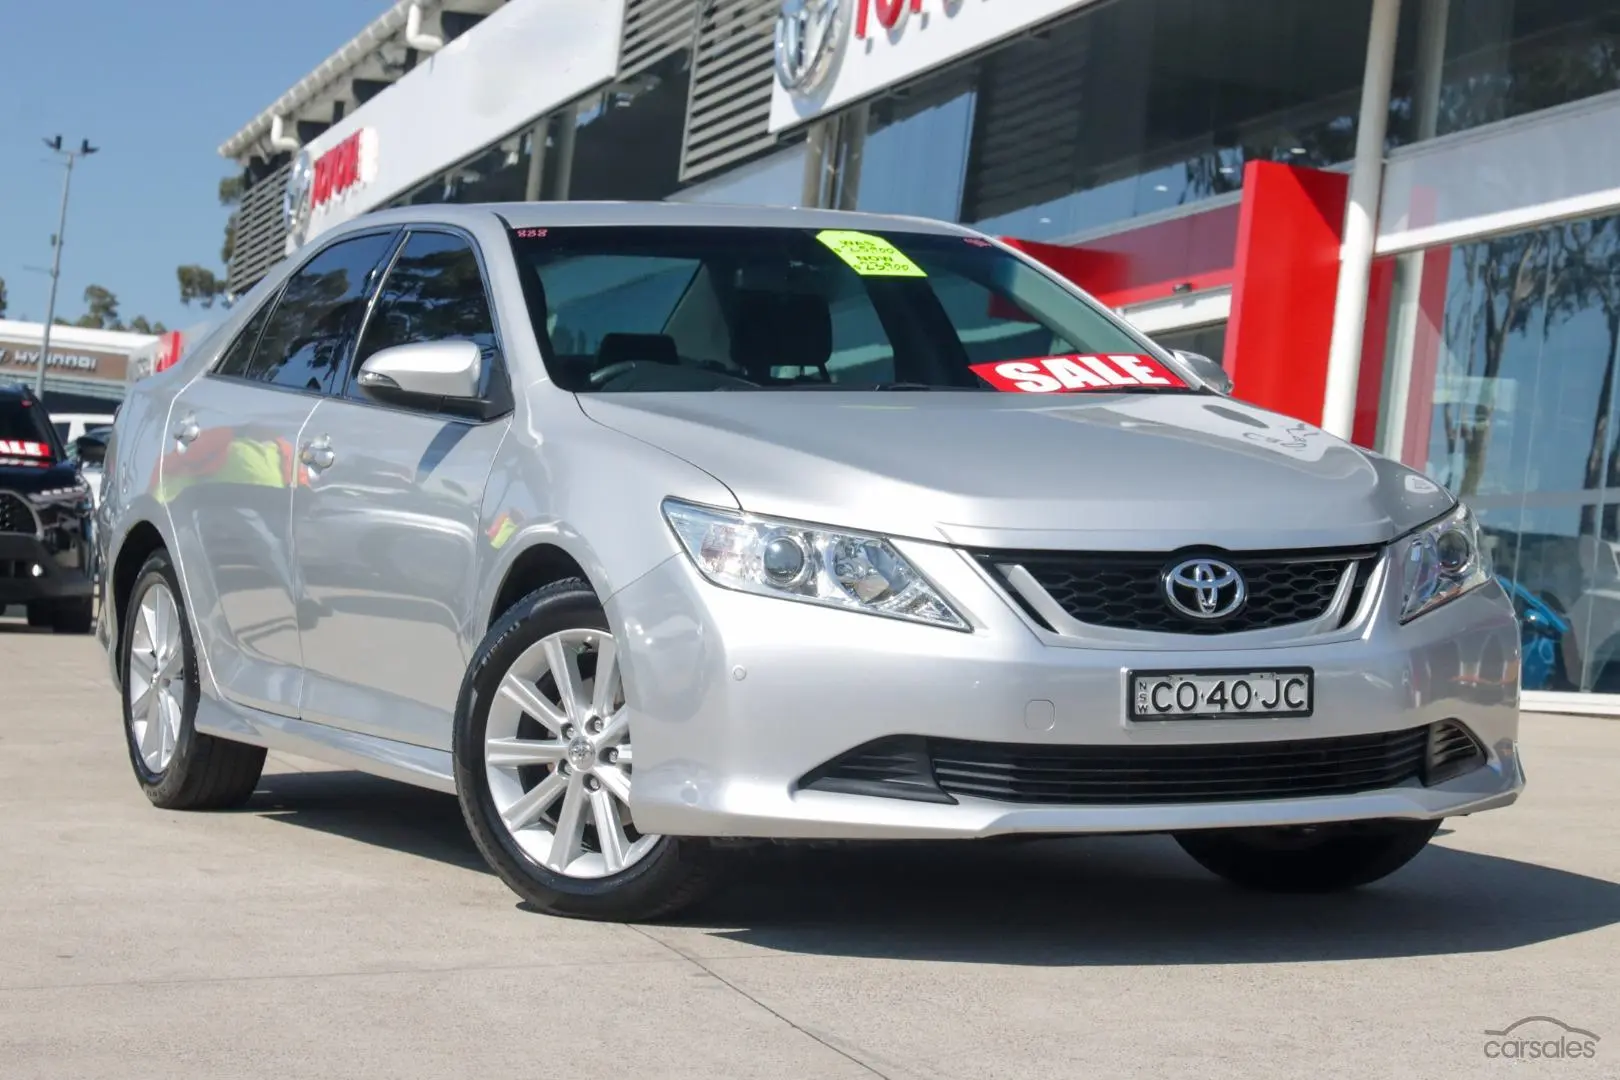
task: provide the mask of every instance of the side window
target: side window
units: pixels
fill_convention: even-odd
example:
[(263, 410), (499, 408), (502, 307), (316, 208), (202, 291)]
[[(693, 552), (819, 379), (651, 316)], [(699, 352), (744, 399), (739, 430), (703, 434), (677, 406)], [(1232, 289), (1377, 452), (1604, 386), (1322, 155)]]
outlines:
[[(435, 232), (412, 232), (389, 272), (352, 364), (354, 372), (371, 355), (386, 348), (415, 343), (449, 340), (471, 340), (483, 348), (485, 360), (480, 387), (481, 395), (488, 397), (499, 370), (492, 315), (476, 254), (469, 241), (455, 234)], [(349, 378), (346, 393), (351, 398), (364, 398), (355, 379)]]
[(393, 244), (393, 234), (369, 234), (332, 245), (291, 277), (284, 288), (246, 374), (248, 378), (284, 387), (328, 392), (359, 328), (373, 274)]
[(213, 374), (240, 377), (246, 376), (255, 347), (275, 305), (273, 297), (253, 314), (228, 347), (213, 369)]

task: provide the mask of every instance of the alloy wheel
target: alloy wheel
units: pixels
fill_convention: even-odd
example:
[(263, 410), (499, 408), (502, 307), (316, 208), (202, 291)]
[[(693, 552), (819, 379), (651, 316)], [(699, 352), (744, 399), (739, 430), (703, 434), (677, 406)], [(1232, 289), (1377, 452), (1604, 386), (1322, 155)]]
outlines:
[(550, 635), (526, 649), (505, 673), (489, 708), (484, 747), (486, 783), (503, 826), (527, 855), (556, 874), (583, 879), (606, 877), (629, 869), (650, 853), (660, 837), (638, 832), (628, 806), (633, 760), (619, 663), (612, 633), (593, 629), (572, 629)]
[(160, 775), (171, 763), (178, 741), (186, 702), (185, 651), (178, 606), (168, 586), (155, 581), (142, 596), (130, 635), (131, 642), (125, 691), (128, 697), (131, 734), (147, 770)]

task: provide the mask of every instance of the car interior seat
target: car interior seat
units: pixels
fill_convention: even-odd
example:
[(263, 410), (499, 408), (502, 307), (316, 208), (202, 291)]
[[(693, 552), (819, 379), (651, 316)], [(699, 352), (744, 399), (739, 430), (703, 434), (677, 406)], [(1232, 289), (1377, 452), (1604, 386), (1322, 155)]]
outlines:
[[(731, 358), (750, 381), (763, 385), (803, 382), (820, 383), (831, 382), (828, 366), (832, 351), (831, 311), (826, 298), (811, 294), (749, 290), (736, 293), (735, 314), (731, 331)], [(773, 370), (781, 368), (798, 368), (802, 374), (789, 377), (774, 377)]]

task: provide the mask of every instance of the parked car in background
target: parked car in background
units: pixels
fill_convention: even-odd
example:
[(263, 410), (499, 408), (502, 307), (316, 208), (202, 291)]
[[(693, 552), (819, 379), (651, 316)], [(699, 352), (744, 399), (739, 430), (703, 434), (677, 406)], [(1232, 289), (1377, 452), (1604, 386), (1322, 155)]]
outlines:
[(12, 605), (25, 605), (29, 625), (68, 633), (87, 634), (93, 627), (93, 552), (90, 529), (93, 510), (91, 492), (38, 399), (22, 384), (0, 384), (0, 610)]
[(51, 420), (62, 443), (70, 446), (87, 431), (93, 428), (109, 427), (114, 423), (115, 413), (98, 414), (59, 413), (51, 415)]
[(1562, 612), (1554, 598), (1543, 592), (1534, 592), (1525, 586), (1504, 576), (1498, 577), (1514, 605), (1521, 629), (1522, 666), (1521, 687), (1527, 690), (1567, 691), (1577, 689), (1577, 682), (1567, 677), (1564, 660), (1565, 639), (1571, 628), (1568, 616)]
[(107, 445), (113, 430), (110, 425), (87, 430), (68, 444), (68, 453), (79, 466), (80, 473), (90, 490), (93, 504), (99, 502), (103, 476), (103, 468)]
[(1246, 887), (1293, 892), (1354, 888), (1390, 874), (1421, 852), (1444, 818), (1508, 805), (1518, 797), (1519, 628), (1469, 509), (1423, 476), (1301, 423), (1231, 399), (1226, 375), (1208, 359), (1165, 351), (1038, 263), (985, 235), (948, 223), (822, 211), (636, 203), (402, 207), (340, 225), (268, 277), (179, 365), (133, 384), (113, 431), (97, 531), (105, 552), (100, 630), (120, 692), (135, 779), (157, 807), (236, 806), (252, 796), (269, 746), (456, 793), (478, 847), (510, 888), (544, 911), (635, 920), (672, 912), (701, 894), (726, 847), (773, 840), (902, 840), (1168, 832), (1204, 867)]

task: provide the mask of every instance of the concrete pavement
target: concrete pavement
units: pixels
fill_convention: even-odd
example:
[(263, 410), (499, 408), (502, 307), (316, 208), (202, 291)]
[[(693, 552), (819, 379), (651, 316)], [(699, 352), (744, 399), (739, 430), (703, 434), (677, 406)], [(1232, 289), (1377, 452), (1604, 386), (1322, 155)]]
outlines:
[[(0, 631), (0, 1078), (539, 1078), (1013, 1080), (1077, 1077), (1583, 1077), (1620, 1076), (1620, 722), (1560, 717), (1526, 718), (1529, 791), (1517, 807), (1451, 822), (1431, 850), (1390, 881), (1356, 895), (1324, 898), (1254, 897), (1221, 885), (1160, 838), (832, 851), (771, 851), (747, 861), (724, 892), (679, 924), (624, 928), (533, 915), (481, 865), (451, 798), (275, 755), (248, 811), (203, 816), (153, 810), (130, 778), (115, 698), (94, 642), (31, 632), (12, 619)], [(1594, 1059), (1509, 1062), (1486, 1057), (1487, 1034), (1537, 1015), (1597, 1034)], [(1543, 1043), (1564, 1033), (1536, 1020), (1506, 1038)]]

